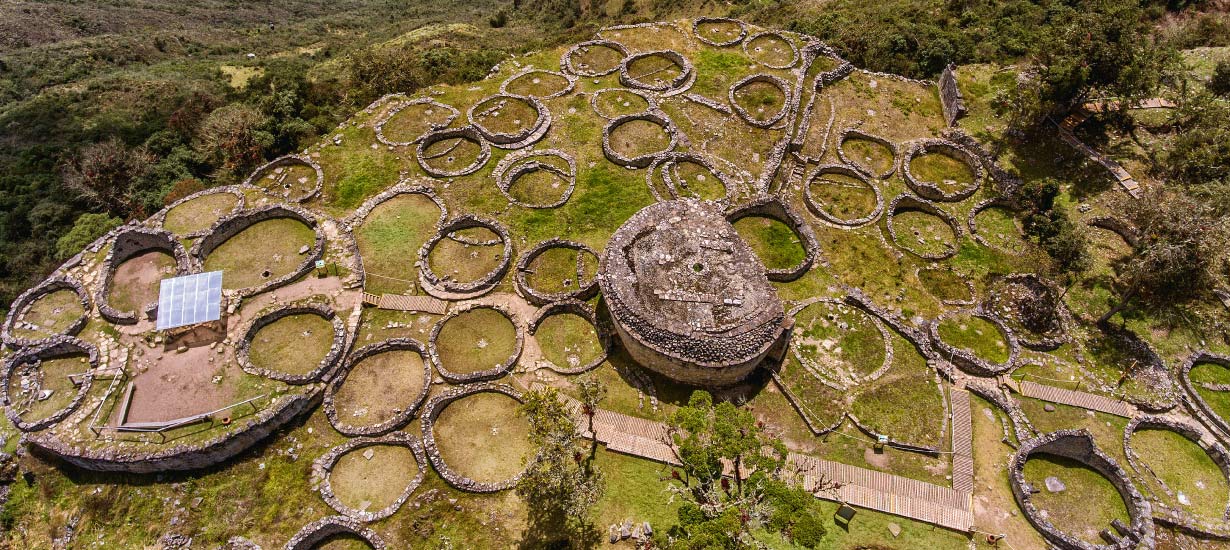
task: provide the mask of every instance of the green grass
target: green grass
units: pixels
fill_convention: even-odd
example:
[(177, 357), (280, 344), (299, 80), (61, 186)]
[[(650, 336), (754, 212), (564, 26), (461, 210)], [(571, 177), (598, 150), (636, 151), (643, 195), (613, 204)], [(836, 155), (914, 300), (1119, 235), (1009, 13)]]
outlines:
[(670, 138), (663, 126), (648, 120), (630, 120), (615, 127), (610, 131), (609, 138), (611, 149), (626, 158), (634, 158), (658, 152), (666, 151), (670, 143)]
[(1014, 214), (1005, 208), (991, 207), (980, 212), (975, 219), (978, 229), (978, 234), (994, 247), (1011, 252), (1018, 252), (1023, 250), (1026, 245), (1022, 235), (1022, 231), (1018, 224)]
[(919, 269), (918, 277), (924, 289), (939, 300), (947, 301), (970, 300), (975, 297), (970, 294), (970, 289), (963, 278), (957, 273), (947, 269), (936, 268)]
[(970, 315), (958, 315), (942, 320), (938, 328), (939, 337), (946, 343), (954, 347), (967, 350), (979, 357), (993, 363), (1004, 363), (1010, 358), (1006, 338), (994, 324), (984, 319)]
[(37, 326), (39, 330), (33, 330), (23, 327), (14, 327), (13, 333), (19, 337), (39, 339), (64, 332), (73, 321), (85, 314), (79, 299), (76, 293), (68, 289), (62, 289), (41, 296), (34, 301), (28, 308), (21, 319), (26, 322)]
[[(884, 339), (871, 318), (861, 311), (849, 306), (820, 302), (808, 306), (795, 315), (796, 326), (793, 343), (798, 352), (806, 359), (823, 367), (832, 365), (841, 367), (863, 376), (870, 374), (882, 365), (886, 354)], [(848, 327), (843, 329), (841, 323)]]
[[(541, 292), (548, 292), (553, 293), (575, 291), (579, 287), (577, 262), (579, 253), (585, 255), (585, 264), (583, 274), (585, 281), (591, 280), (596, 273), (596, 260), (591, 253), (560, 247), (548, 249), (536, 257), (528, 267), (531, 272), (527, 272), (526, 281), (531, 288)], [(565, 281), (570, 281), (566, 286)]]
[(411, 142), (431, 130), (433, 125), (443, 123), (451, 112), (447, 110), (430, 104), (417, 104), (407, 106), (401, 109), (385, 121), (382, 131), (386, 139), (393, 142), (404, 143)]
[[(1199, 446), (1176, 432), (1167, 430), (1139, 429), (1131, 436), (1131, 446), (1140, 459), (1176, 496), (1172, 498), (1158, 488), (1152, 474), (1141, 472), (1156, 496), (1168, 502), (1171, 506), (1188, 511), (1211, 522), (1221, 522), (1225, 513), (1230, 486), (1222, 472), (1207, 453)], [(1191, 502), (1191, 506), (1182, 505), (1177, 498), (1178, 492), (1186, 495)]]
[(574, 369), (592, 362), (603, 353), (595, 328), (585, 319), (570, 312), (548, 316), (540, 325), (534, 336), (538, 343), (545, 359), (563, 369)]
[(710, 49), (703, 49), (692, 60), (697, 72), (697, 77), (692, 89), (696, 93), (713, 99), (722, 100), (726, 98), (727, 90), (739, 77), (749, 62), (747, 58), (742, 55), (729, 51), (721, 51)]
[(322, 359), (327, 355), (333, 344), (333, 326), (331, 322), (315, 314), (298, 314), (284, 317), (260, 329), (253, 338), (250, 350), (250, 359), (256, 367), (293, 375), (301, 375), (309, 373), (318, 367)]
[(929, 153), (916, 156), (911, 160), (911, 173), (919, 180), (930, 183), (947, 193), (955, 192), (972, 184), (974, 180), (974, 175), (970, 167), (963, 162), (945, 154), (939, 153)]
[(182, 204), (168, 211), (163, 223), (164, 228), (177, 234), (182, 235), (208, 229), (214, 221), (229, 213), (239, 201), (238, 197), (230, 193), (214, 193), (198, 197)]
[(519, 404), (510, 397), (496, 393), (480, 393), (458, 399), (445, 408), (435, 423), (435, 437), (440, 453), (446, 464), (460, 474), (481, 482), (496, 482), (503, 481), (522, 471), (533, 450), (528, 440), (529, 422), (517, 413)]
[[(621, 89), (615, 89), (598, 94), (594, 102), (597, 107), (597, 114), (612, 118), (623, 115), (643, 112), (648, 109), (649, 105), (646, 99), (639, 95)], [(575, 107), (579, 110), (590, 107), (587, 103), (582, 107)]]
[(748, 216), (735, 221), (734, 226), (739, 235), (750, 245), (767, 269), (784, 269), (799, 265), (806, 258), (806, 251), (793, 230), (783, 222), (768, 217)]
[(501, 96), (497, 98), (491, 98), (477, 104), (474, 109), (474, 122), (493, 132), (508, 134), (517, 134), (532, 128), (538, 114), (529, 102), (524, 100)]
[(794, 53), (786, 39), (775, 35), (764, 35), (748, 42), (746, 48), (753, 61), (769, 65), (780, 66), (790, 63), (794, 56)]
[(428, 255), (428, 261), (434, 273), (441, 279), (449, 278), (459, 283), (475, 281), (486, 275), (500, 265), (504, 257), (504, 248), (502, 244), (488, 245), (471, 245), (448, 238), (438, 240)]
[(419, 396), (424, 384), (424, 369), (423, 358), (419, 353), (408, 350), (394, 350), (367, 357), (352, 368), (341, 387), (334, 396), (335, 406), (344, 423), (352, 425), (375, 425), (388, 420), (412, 405)]
[(541, 71), (534, 71), (519, 77), (511, 81), (506, 88), (509, 93), (516, 95), (534, 96), (539, 97), (555, 94), (567, 87), (569, 83), (565, 77)]
[(868, 184), (854, 178), (840, 174), (828, 173), (816, 178), (808, 183), (814, 201), (823, 209), (839, 219), (851, 220), (869, 216), (875, 209), (877, 204), (875, 191)]
[(439, 218), (440, 208), (432, 201), (422, 194), (404, 194), (395, 197), (381, 204), (372, 210), (355, 232), (356, 241), (368, 276), (365, 281), (365, 290), (374, 293), (406, 293), (414, 290), (418, 274), (413, 262), (419, 249), (435, 232), (435, 225)]
[(777, 87), (767, 82), (753, 82), (740, 87), (734, 94), (735, 100), (753, 119), (763, 121), (770, 119), (782, 110), (786, 98), (784, 92)]
[(1198, 363), (1191, 369), (1189, 377), (1197, 392), (1214, 412), (1224, 420), (1230, 419), (1230, 392), (1214, 391), (1203, 387), (1203, 383), (1214, 384), (1230, 384), (1230, 369), (1216, 363)]
[[(81, 374), (89, 370), (90, 366), (84, 355), (70, 355), (42, 361), (38, 370), (42, 375), (41, 390), (52, 390), (52, 394), (48, 399), (42, 400), (33, 399), (28, 409), (24, 408), (17, 409), (24, 422), (34, 422), (48, 417), (69, 405), (74, 398), (78, 389), (67, 376)], [(9, 379), (8, 395), (17, 403), (26, 403), (27, 396), (21, 394), (21, 377), (14, 375)]]
[(891, 149), (880, 143), (862, 138), (852, 137), (843, 142), (841, 146), (847, 158), (862, 165), (875, 175), (883, 174), (892, 168), (895, 160)]
[(255, 223), (216, 247), (204, 260), (205, 271), (224, 270), (223, 281), (224, 289), (239, 289), (253, 287), (293, 272), (302, 263), (303, 257), (297, 251), (304, 245), (310, 246), (315, 242), (314, 230), (296, 219), (280, 218)]
[(446, 322), (440, 331), (437, 340), (439, 359), (442, 367), (451, 372), (462, 374), (490, 370), (507, 361), (516, 349), (516, 329), (512, 322), (499, 311), (488, 308), (478, 308), (460, 314)]
[(366, 199), (397, 183), (399, 169), (397, 164), (387, 157), (374, 158), (366, 155), (350, 156), (344, 161), (336, 181), (335, 196), (332, 201), (334, 207), (350, 209), (357, 207)]
[[(1112, 484), (1100, 474), (1079, 462), (1051, 455), (1036, 454), (1025, 463), (1024, 470), (1025, 480), (1042, 490), (1032, 496), (1035, 506), (1048, 513), (1048, 519), (1061, 531), (1095, 544), (1102, 544), (1098, 531), (1109, 527), (1112, 520), (1118, 519), (1126, 524), (1130, 522), (1124, 502)], [(1052, 494), (1045, 488), (1044, 479), (1051, 476), (1056, 477), (1066, 485), (1066, 490)]]
[[(340, 458), (330, 473), (330, 483), (335, 494), (342, 503), (352, 508), (372, 512), (381, 510), (394, 503), (419, 471), (412, 451), (406, 447), (394, 445), (376, 445), (357, 449), (347, 453)], [(363, 455), (369, 450), (373, 451), (370, 459)]]
[(956, 250), (957, 244), (957, 239), (951, 227), (946, 224), (941, 218), (928, 213), (916, 210), (899, 210), (894, 216), (893, 222), (896, 235), (896, 243), (907, 250), (915, 252), (921, 255), (936, 255)]

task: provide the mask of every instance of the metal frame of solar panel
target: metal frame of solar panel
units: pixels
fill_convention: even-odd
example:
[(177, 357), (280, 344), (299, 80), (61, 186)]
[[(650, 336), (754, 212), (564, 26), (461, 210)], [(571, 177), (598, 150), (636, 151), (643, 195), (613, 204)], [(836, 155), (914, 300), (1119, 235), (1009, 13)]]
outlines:
[(220, 320), (221, 309), (222, 271), (209, 272), (165, 279), (161, 281), (156, 326), (157, 330), (166, 330), (184, 326)]

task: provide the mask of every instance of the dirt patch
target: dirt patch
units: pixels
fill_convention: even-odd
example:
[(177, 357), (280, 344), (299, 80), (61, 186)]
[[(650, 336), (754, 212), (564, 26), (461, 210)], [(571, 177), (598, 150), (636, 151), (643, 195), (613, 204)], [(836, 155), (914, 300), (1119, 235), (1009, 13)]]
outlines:
[(457, 473), (480, 482), (497, 482), (509, 479), (524, 469), (526, 460), (532, 450), (528, 440), (529, 426), (527, 421), (515, 412), (519, 405), (513, 398), (497, 393), (480, 393), (457, 400), (446, 407), (435, 423), (436, 442), (444, 461)]
[(118, 266), (110, 283), (109, 304), (118, 311), (139, 313), (148, 305), (158, 301), (160, 281), (164, 278), (175, 276), (176, 261), (172, 256), (162, 251), (150, 251), (131, 258)]
[(386, 421), (413, 405), (422, 390), (424, 366), (422, 357), (416, 351), (398, 350), (378, 354), (367, 358), (354, 366), (334, 398), (338, 416), (348, 424), (361, 425), (375, 425)]

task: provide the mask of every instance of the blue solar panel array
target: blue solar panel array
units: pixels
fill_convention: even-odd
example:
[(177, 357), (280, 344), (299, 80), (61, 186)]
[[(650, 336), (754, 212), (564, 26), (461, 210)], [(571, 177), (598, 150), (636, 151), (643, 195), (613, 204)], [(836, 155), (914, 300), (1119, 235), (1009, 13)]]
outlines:
[(219, 320), (221, 308), (222, 271), (215, 271), (165, 279), (161, 281), (156, 325), (158, 330), (164, 330), (189, 325)]

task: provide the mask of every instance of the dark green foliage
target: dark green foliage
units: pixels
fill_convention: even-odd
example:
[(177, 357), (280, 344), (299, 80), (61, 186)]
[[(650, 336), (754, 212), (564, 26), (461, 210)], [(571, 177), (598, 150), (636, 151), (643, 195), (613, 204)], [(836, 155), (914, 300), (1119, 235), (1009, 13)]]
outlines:
[(1209, 91), (1216, 95), (1224, 97), (1230, 95), (1230, 61), (1224, 60), (1218, 63), (1215, 68), (1212, 76), (1207, 84)]
[(1230, 126), (1226, 122), (1230, 117), (1230, 104), (1208, 94), (1198, 94), (1182, 101), (1172, 116), (1172, 123), (1177, 130), (1174, 141), (1166, 155), (1164, 162), (1172, 178), (1192, 186), (1204, 186), (1209, 184), (1230, 182)]
[(78, 217), (71, 229), (56, 241), (56, 258), (61, 260), (66, 259), (79, 252), (86, 246), (112, 229), (121, 225), (123, 221), (119, 218), (111, 217), (104, 213), (85, 213)]
[(1026, 213), (1023, 224), (1025, 233), (1041, 246), (1055, 260), (1057, 268), (1062, 272), (1076, 274), (1086, 271), (1090, 266), (1091, 261), (1087, 234), (1083, 226), (1073, 221), (1067, 209), (1056, 205), (1055, 200), (1060, 191), (1058, 182), (1049, 178), (1027, 182), (1018, 193), (1018, 199)]

